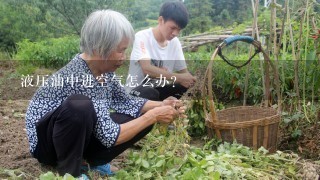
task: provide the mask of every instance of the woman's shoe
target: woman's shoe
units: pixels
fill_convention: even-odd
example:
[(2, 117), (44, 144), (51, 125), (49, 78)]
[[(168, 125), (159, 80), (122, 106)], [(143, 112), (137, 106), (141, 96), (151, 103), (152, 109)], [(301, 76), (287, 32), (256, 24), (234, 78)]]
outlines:
[[(111, 168), (110, 163), (107, 163), (107, 164), (96, 166), (90, 167), (91, 172), (92, 171), (95, 171), (99, 173), (101, 177), (102, 176), (107, 176), (105, 175), (111, 176), (115, 174), (113, 173), (115, 172), (111, 171)], [(81, 170), (86, 171), (90, 170), (89, 169), (87, 165), (83, 165), (81, 168)]]

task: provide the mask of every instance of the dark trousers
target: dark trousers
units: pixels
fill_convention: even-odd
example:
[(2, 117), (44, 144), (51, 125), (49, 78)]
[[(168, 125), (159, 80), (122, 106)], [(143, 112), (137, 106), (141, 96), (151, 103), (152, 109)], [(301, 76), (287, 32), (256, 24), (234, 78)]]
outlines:
[[(56, 166), (59, 174), (63, 175), (67, 172), (76, 177), (80, 175), (80, 170), (84, 158), (91, 166), (102, 165), (109, 162), (142, 138), (151, 131), (152, 126), (150, 126), (139, 133), (130, 140), (119, 145), (108, 148), (101, 144), (99, 140), (94, 137), (94, 128), (97, 122), (97, 118), (92, 101), (88, 97), (81, 95), (71, 95), (56, 109), (48, 113), (37, 123), (36, 127), (38, 142), (35, 150), (33, 154), (36, 159), (41, 163), (49, 165)], [(113, 113), (111, 116), (112, 120), (119, 124), (125, 123), (134, 119), (132, 117), (124, 114)]]
[(164, 87), (160, 86), (158, 87), (144, 87), (141, 85), (133, 89), (130, 93), (132, 95), (137, 96), (150, 100), (157, 101), (161, 101), (165, 99), (170, 96), (177, 97), (175, 98), (180, 99), (181, 97), (188, 89), (183, 86), (179, 84), (175, 84), (174, 87), (171, 83), (171, 85), (165, 85)]

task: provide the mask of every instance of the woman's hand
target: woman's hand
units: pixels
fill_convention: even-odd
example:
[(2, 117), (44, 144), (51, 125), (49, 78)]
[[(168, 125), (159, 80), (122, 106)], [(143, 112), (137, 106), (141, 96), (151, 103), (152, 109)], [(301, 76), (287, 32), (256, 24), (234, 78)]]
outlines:
[(143, 115), (146, 116), (153, 116), (153, 118), (155, 119), (155, 123), (156, 122), (162, 123), (169, 124), (179, 115), (179, 111), (178, 111), (174, 108), (172, 106), (166, 105), (167, 106), (162, 106), (154, 108), (155, 109), (150, 110)]
[(176, 109), (178, 109), (183, 106), (183, 105), (182, 101), (181, 101), (174, 97), (171, 96), (162, 101), (162, 106), (164, 106), (168, 105), (174, 107)]
[(185, 114), (186, 106), (182, 106), (177, 109), (177, 110), (179, 114), (179, 117), (185, 119), (183, 118), (187, 118), (187, 115)]
[(181, 100), (179, 100), (174, 97), (171, 96), (169, 97), (164, 100), (163, 99), (162, 106), (166, 106), (167, 105), (171, 106), (177, 110), (179, 114), (180, 117), (183, 118), (187, 118), (186, 114), (185, 116), (186, 105), (185, 107)]
[(147, 102), (143, 108), (144, 116), (148, 119), (152, 119), (153, 123), (159, 122), (168, 124), (171, 123), (174, 119), (178, 117), (182, 118), (186, 118), (185, 112), (186, 108), (183, 104), (182, 101), (179, 100), (174, 97), (169, 97), (167, 98), (161, 102), (157, 101), (147, 101)]

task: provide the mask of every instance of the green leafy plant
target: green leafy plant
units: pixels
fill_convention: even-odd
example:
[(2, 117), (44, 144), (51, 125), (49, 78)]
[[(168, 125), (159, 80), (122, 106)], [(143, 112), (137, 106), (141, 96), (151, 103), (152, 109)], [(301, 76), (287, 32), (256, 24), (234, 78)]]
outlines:
[(70, 36), (72, 37), (57, 38), (55, 39), (50, 39), (37, 42), (32, 42), (28, 40), (23, 41), (18, 43), (18, 49), (17, 53), (13, 58), (18, 60), (22, 66), (29, 65), (40, 67), (53, 68), (57, 68), (61, 67), (67, 63), (75, 54), (79, 53), (79, 38)]
[[(267, 155), (268, 151), (261, 147), (258, 151), (253, 151), (249, 148), (235, 143), (223, 143), (218, 146), (217, 151), (207, 150), (191, 146), (188, 150), (186, 154), (182, 155), (176, 154), (168, 151), (162, 154), (157, 154), (157, 148), (153, 150), (145, 151), (141, 153), (133, 152), (129, 155), (128, 160), (127, 168), (120, 171), (113, 177), (110, 179), (125, 179), (129, 178), (148, 179), (203, 179), (257, 179), (261, 178), (280, 179), (284, 178), (293, 179), (297, 178), (301, 174), (300, 170), (304, 163), (299, 161), (299, 157), (294, 154), (290, 154), (279, 151), (275, 154)], [(317, 173), (314, 169), (312, 172), (312, 177), (317, 177)]]

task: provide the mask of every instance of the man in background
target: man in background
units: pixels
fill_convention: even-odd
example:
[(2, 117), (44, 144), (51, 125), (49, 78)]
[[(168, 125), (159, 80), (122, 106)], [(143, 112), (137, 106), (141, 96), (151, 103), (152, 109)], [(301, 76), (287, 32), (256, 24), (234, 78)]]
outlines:
[(163, 4), (160, 11), (158, 19), (158, 25), (155, 27), (143, 30), (136, 33), (133, 48), (130, 59), (129, 73), (126, 84), (126, 91), (131, 94), (136, 96), (143, 97), (150, 100), (163, 100), (170, 96), (180, 98), (187, 89), (193, 86), (196, 80), (197, 79), (188, 72), (180, 41), (177, 37), (182, 29), (185, 28), (188, 23), (188, 12), (182, 1), (171, 1)]

